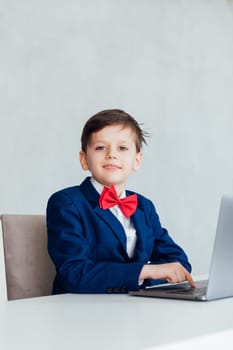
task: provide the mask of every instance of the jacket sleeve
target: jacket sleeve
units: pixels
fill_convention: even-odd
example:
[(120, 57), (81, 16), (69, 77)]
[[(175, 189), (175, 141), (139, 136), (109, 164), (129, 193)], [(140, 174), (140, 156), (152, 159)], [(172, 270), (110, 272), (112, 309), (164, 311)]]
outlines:
[(126, 292), (132, 289), (138, 289), (138, 277), (144, 263), (139, 262), (131, 263), (127, 262), (101, 261), (93, 261), (91, 247), (86, 234), (83, 229), (82, 222), (84, 219), (70, 197), (65, 193), (60, 191), (50, 197), (47, 208), (48, 251), (55, 265), (57, 273), (54, 285), (54, 293), (60, 293), (64, 292), (75, 293), (117, 293)]
[(149, 201), (150, 202), (149, 219), (153, 228), (155, 240), (154, 241), (154, 245), (151, 257), (151, 263), (158, 264), (173, 262), (178, 262), (182, 264), (190, 273), (191, 271), (191, 265), (188, 260), (187, 256), (183, 249), (173, 240), (166, 229), (161, 226), (160, 220), (153, 203)]

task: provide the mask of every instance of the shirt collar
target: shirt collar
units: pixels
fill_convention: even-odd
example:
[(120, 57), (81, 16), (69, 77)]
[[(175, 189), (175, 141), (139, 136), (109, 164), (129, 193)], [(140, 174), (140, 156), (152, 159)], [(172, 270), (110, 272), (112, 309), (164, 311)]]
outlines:
[[(104, 186), (97, 181), (96, 181), (92, 176), (90, 180), (91, 182), (91, 183), (98, 193), (101, 194)], [(119, 198), (122, 198), (126, 197), (126, 193), (125, 190), (123, 190)]]

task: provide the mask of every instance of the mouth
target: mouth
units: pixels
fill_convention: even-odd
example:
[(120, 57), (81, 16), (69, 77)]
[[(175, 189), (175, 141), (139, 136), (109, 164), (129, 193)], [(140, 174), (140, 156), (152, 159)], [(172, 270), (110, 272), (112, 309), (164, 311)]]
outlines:
[(121, 169), (121, 167), (115, 164), (107, 164), (103, 166), (104, 169), (111, 170), (117, 170)]

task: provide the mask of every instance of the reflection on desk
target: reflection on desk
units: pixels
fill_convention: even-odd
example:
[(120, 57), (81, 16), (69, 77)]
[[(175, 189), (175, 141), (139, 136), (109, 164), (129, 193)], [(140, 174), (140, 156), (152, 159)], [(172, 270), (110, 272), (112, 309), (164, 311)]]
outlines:
[(25, 350), (45, 350), (50, 349), (63, 350), (75, 347), (82, 350), (89, 349), (109, 349), (130, 349), (138, 350), (150, 348), (218, 332), (233, 328), (233, 298), (224, 299), (205, 303), (171, 300), (132, 297), (127, 295), (98, 295), (67, 294), (7, 302), (0, 303), (0, 348), (9, 350), (21, 347)]

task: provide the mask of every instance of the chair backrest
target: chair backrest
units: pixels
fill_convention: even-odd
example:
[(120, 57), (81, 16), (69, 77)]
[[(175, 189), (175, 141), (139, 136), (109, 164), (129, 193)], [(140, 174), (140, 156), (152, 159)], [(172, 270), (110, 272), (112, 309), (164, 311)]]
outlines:
[(7, 294), (7, 299), (10, 300), (50, 295), (52, 290), (52, 285), (55, 274), (55, 268), (47, 252), (47, 244), (46, 223), (45, 216), (41, 215), (11, 215), (5, 214), (1, 216), (3, 250), (5, 269), (5, 278)]

